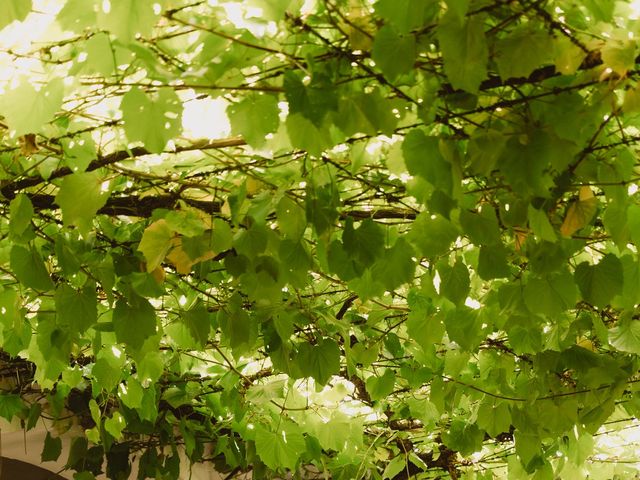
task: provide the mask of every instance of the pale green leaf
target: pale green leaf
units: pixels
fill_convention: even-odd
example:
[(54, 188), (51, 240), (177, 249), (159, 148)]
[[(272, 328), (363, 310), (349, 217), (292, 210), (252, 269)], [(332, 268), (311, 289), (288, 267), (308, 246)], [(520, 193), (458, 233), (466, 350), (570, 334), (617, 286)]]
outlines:
[(230, 104), (227, 108), (227, 113), (231, 124), (232, 132), (236, 135), (241, 135), (246, 140), (248, 144), (256, 148), (263, 146), (266, 140), (265, 138), (267, 134), (275, 132), (278, 128), (279, 124), (279, 110), (277, 97), (273, 95), (261, 94), (255, 94), (244, 98), (239, 102)]
[(60, 206), (62, 213), (64, 224), (68, 226), (72, 225), (77, 227), (82, 234), (87, 234), (91, 229), (95, 217), (98, 212), (106, 203), (109, 197), (109, 185), (98, 171), (93, 172), (77, 173), (67, 176), (63, 179), (58, 192), (55, 198), (56, 203)]
[(628, 319), (623, 319), (614, 327), (609, 330), (609, 343), (618, 350), (627, 353), (640, 354), (640, 321), (636, 320), (632, 320), (627, 318)]
[(23, 21), (31, 11), (32, 7), (32, 0), (2, 0), (0, 3), (0, 30), (15, 21)]
[(129, 42), (134, 40), (137, 35), (144, 37), (150, 36), (159, 17), (155, 12), (153, 3), (136, 0), (111, 0), (108, 4), (110, 8), (106, 8), (103, 2), (98, 13), (98, 23), (99, 27), (110, 32), (123, 42)]
[(52, 120), (61, 107), (64, 93), (64, 84), (62, 78), (54, 78), (38, 90), (24, 77), (18, 87), (5, 93), (0, 100), (0, 114), (4, 115), (9, 126), (18, 135), (39, 132), (44, 125)]
[(158, 153), (163, 151), (168, 141), (176, 137), (181, 130), (182, 102), (172, 88), (161, 88), (156, 93), (148, 94), (135, 86), (122, 97), (122, 101), (120, 107), (123, 113), (124, 129), (128, 139), (133, 142), (140, 141), (151, 153)]
[(301, 455), (306, 449), (306, 443), (298, 427), (290, 421), (279, 422), (279, 427), (274, 431), (260, 425), (255, 428), (255, 442), (256, 450), (261, 460), (272, 470), (295, 469)]
[(173, 230), (169, 226), (165, 219), (161, 219), (152, 223), (145, 229), (141, 240), (138, 246), (137, 250), (141, 252), (144, 256), (146, 261), (146, 268), (147, 272), (152, 272), (161, 265), (172, 245), (173, 239), (175, 235)]
[(126, 422), (124, 418), (120, 412), (116, 411), (111, 417), (106, 419), (104, 423), (104, 427), (107, 432), (117, 441), (122, 439), (122, 432), (126, 426)]
[(22, 234), (27, 229), (31, 223), (32, 218), (34, 214), (34, 209), (31, 201), (27, 195), (23, 194), (19, 194), (10, 202), (10, 221), (9, 226), (12, 234), (18, 236)]

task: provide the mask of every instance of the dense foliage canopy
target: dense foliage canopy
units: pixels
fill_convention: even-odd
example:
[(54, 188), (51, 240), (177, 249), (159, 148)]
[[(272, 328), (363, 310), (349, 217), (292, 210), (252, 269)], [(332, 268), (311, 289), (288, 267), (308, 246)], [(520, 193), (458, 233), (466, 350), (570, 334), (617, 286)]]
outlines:
[(110, 479), (128, 478), (131, 459), (139, 459), (139, 478), (177, 479), (179, 451), (232, 477), (251, 470), (257, 479), (286, 474), (338, 479), (433, 478), (630, 478), (638, 461), (603, 449), (597, 439), (616, 426), (633, 426), (640, 409), (638, 374), (640, 347), (640, 209), (636, 142), (640, 140), (640, 88), (637, 66), (640, 4), (609, 0), (247, 0), (240, 2), (177, 0), (2, 0), (0, 7), (0, 325), (3, 373), (0, 416), (32, 428), (43, 417), (56, 420), (44, 446), (43, 461), (60, 455), (60, 432), (76, 432), (67, 463), (80, 480), (92, 479), (105, 466)]

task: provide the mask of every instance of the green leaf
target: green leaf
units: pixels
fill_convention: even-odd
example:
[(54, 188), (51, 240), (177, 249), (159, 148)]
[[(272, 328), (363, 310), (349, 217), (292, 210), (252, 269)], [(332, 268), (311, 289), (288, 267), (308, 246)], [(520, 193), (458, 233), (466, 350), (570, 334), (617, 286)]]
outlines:
[[(551, 38), (546, 31), (533, 31), (528, 27), (522, 27), (513, 31), (507, 36), (497, 42), (496, 47), (496, 61), (500, 77), (504, 80), (511, 78), (527, 77), (537, 68), (541, 67), (550, 60), (550, 54), (552, 50)], [(523, 55), (524, 50), (527, 54)]]
[(623, 352), (635, 354), (640, 354), (640, 321), (627, 318), (624, 318), (619, 321), (617, 325), (609, 330), (609, 343), (618, 350)]
[(489, 280), (497, 278), (503, 278), (508, 277), (511, 273), (507, 259), (508, 253), (507, 249), (501, 244), (497, 244), (495, 245), (484, 245), (480, 246), (477, 271), (479, 276), (485, 280)]
[(635, 61), (637, 54), (637, 43), (635, 39), (628, 39), (622, 40), (609, 39), (601, 51), (603, 64), (608, 67), (620, 76), (625, 76), (628, 70), (632, 70), (635, 66)]
[(174, 233), (165, 219), (161, 219), (152, 223), (145, 229), (141, 240), (138, 246), (137, 250), (141, 252), (144, 256), (146, 261), (146, 268), (147, 272), (152, 272), (161, 265), (173, 243)]
[(442, 434), (442, 439), (445, 445), (451, 449), (457, 451), (466, 456), (478, 451), (482, 448), (482, 442), (484, 437), (483, 432), (479, 429), (477, 425), (458, 418), (452, 421), (448, 430)]
[(287, 196), (283, 196), (281, 200), (278, 203), (276, 213), (278, 221), (278, 225), (282, 233), (286, 236), (294, 240), (298, 240), (303, 235), (307, 225), (306, 217), (304, 209), (299, 206), (298, 203)]
[(334, 223), (338, 217), (338, 213), (337, 208), (339, 204), (340, 198), (334, 184), (331, 183), (316, 187), (308, 185), (306, 191), (305, 205), (307, 218), (315, 228), (318, 235), (321, 235), (333, 227)]
[(20, 396), (16, 394), (12, 394), (2, 393), (0, 396), (0, 416), (10, 422), (23, 413), (26, 409), (25, 404)]
[(150, 36), (158, 19), (158, 15), (154, 11), (153, 4), (136, 0), (110, 0), (108, 9), (100, 8), (98, 15), (98, 26), (114, 35), (121, 41), (126, 43), (134, 40), (137, 35), (144, 37)]
[(477, 311), (463, 305), (451, 311), (444, 317), (447, 332), (449, 339), (457, 343), (464, 351), (475, 351), (478, 346), (485, 336), (482, 326), (482, 321)]
[(353, 227), (353, 218), (347, 218), (342, 236), (343, 245), (346, 253), (365, 267), (372, 265), (384, 250), (384, 232), (383, 228), (371, 219), (365, 219), (356, 230)]
[(571, 203), (568, 209), (564, 220), (561, 226), (560, 231), (563, 236), (568, 237), (572, 235), (579, 230), (585, 227), (593, 218), (597, 210), (598, 205), (598, 201), (590, 187), (586, 186), (581, 186), (578, 199)]
[(80, 34), (86, 27), (95, 27), (97, 20), (96, 10), (94, 10), (95, 2), (91, 0), (66, 0), (63, 7), (57, 15), (56, 18), (57, 23), (65, 30)]
[(389, 26), (383, 26), (375, 36), (371, 55), (376, 64), (387, 78), (391, 81), (396, 80), (398, 76), (409, 72), (413, 70), (416, 56), (416, 47), (415, 38), (411, 35), (404, 35), (400, 34), (393, 28)]
[(382, 283), (387, 291), (392, 291), (406, 283), (410, 283), (413, 281), (416, 264), (413, 258), (414, 254), (413, 249), (404, 237), (400, 237), (396, 241), (392, 248), (385, 249), (381, 256), (376, 261), (372, 268), (372, 275)]
[(15, 245), (11, 248), (10, 259), (11, 269), (19, 281), (25, 286), (35, 290), (45, 292), (54, 288), (54, 285), (50, 277), (44, 262), (39, 254), (33, 248), (29, 249), (19, 245)]
[(402, 144), (402, 150), (407, 170), (412, 175), (419, 175), (436, 187), (450, 194), (452, 187), (452, 178), (451, 165), (445, 160), (440, 151), (438, 138), (433, 136), (426, 136), (422, 130), (413, 129), (407, 134)]
[(340, 368), (340, 350), (336, 342), (329, 338), (323, 338), (315, 345), (308, 343), (304, 343), (299, 346), (296, 362), (304, 377), (313, 377), (320, 385), (325, 385), (330, 378), (338, 373)]
[(123, 96), (120, 107), (123, 113), (124, 129), (128, 139), (132, 142), (139, 141), (143, 143), (146, 149), (153, 153), (158, 153), (163, 151), (168, 141), (178, 136), (181, 130), (182, 102), (172, 88), (160, 88), (155, 94), (147, 94), (137, 87), (133, 88)]
[(542, 240), (553, 242), (557, 242), (557, 236), (554, 229), (549, 220), (546, 212), (535, 208), (529, 204), (528, 213), (529, 224), (534, 234)]
[(336, 125), (342, 130), (345, 135), (352, 136), (358, 133), (363, 133), (369, 135), (374, 135), (381, 133), (391, 136), (393, 133), (397, 123), (397, 119), (392, 112), (393, 107), (387, 99), (383, 97), (378, 88), (372, 92), (364, 93), (357, 93), (349, 92), (347, 96), (341, 98), (338, 111), (335, 118)]
[(471, 93), (477, 93), (481, 83), (487, 76), (487, 65), (489, 57), (489, 53), (484, 32), (484, 21), (481, 15), (475, 15), (460, 23), (453, 12), (447, 12), (438, 26), (437, 35), (444, 62), (444, 70), (452, 86), (457, 89), (461, 89)]
[(260, 458), (267, 466), (273, 470), (280, 470), (285, 469), (294, 470), (298, 462), (300, 457), (306, 449), (306, 444), (303, 436), (296, 425), (289, 421), (279, 422), (279, 427), (274, 431), (260, 425), (255, 427), (255, 443), (256, 451)]
[(120, 412), (116, 411), (111, 417), (106, 419), (104, 423), (104, 428), (116, 441), (122, 439), (123, 435), (121, 434), (126, 426), (126, 422), (124, 418)]
[(61, 107), (64, 93), (64, 84), (62, 78), (54, 78), (37, 91), (26, 79), (22, 80), (17, 88), (5, 92), (0, 100), (0, 112), (5, 118), (10, 128), (15, 131), (15, 135), (21, 135), (39, 132), (44, 125), (52, 120)]
[(387, 369), (384, 374), (380, 376), (373, 375), (366, 379), (366, 388), (370, 398), (374, 401), (380, 400), (385, 398), (393, 392), (395, 384), (395, 372), (391, 369)]
[(140, 298), (134, 298), (130, 304), (124, 300), (118, 300), (113, 311), (113, 323), (117, 341), (125, 344), (135, 350), (140, 349), (147, 338), (156, 334), (156, 317), (155, 310), (147, 300)]
[(44, 443), (43, 449), (41, 455), (41, 462), (56, 461), (59, 457), (62, 451), (62, 441), (60, 437), (52, 437), (50, 432), (47, 432)]
[(62, 139), (61, 143), (64, 151), (64, 162), (70, 167), (73, 172), (85, 172), (92, 160), (96, 159), (97, 152), (95, 143), (89, 134), (74, 136), (73, 140)]
[(438, 215), (431, 215), (427, 212), (421, 212), (414, 222), (411, 230), (409, 234), (409, 240), (417, 247), (418, 253), (425, 257), (431, 258), (442, 255), (448, 251), (452, 243), (458, 236), (458, 231), (448, 220)]
[(89, 286), (80, 291), (78, 291), (66, 284), (62, 284), (56, 289), (55, 296), (56, 311), (59, 323), (70, 327), (71, 331), (76, 332), (83, 333), (97, 322), (97, 300), (95, 287)]
[(374, 6), (376, 13), (392, 24), (400, 33), (404, 34), (408, 33), (412, 30), (422, 26), (427, 19), (431, 16), (430, 14), (436, 12), (436, 7), (420, 0), (378, 0)]
[(323, 151), (329, 148), (333, 145), (329, 132), (322, 126), (319, 127), (313, 124), (312, 121), (306, 118), (300, 113), (288, 114), (286, 121), (286, 126), (289, 138), (293, 147), (306, 151), (311, 155), (319, 157)]
[(498, 399), (487, 396), (482, 402), (478, 410), (477, 422), (478, 426), (486, 431), (490, 436), (495, 437), (502, 433), (510, 431), (511, 423), (511, 416), (509, 407), (507, 403)]
[(476, 129), (468, 142), (467, 151), (471, 166), (472, 172), (484, 175), (489, 175), (502, 155), (507, 143), (508, 137), (501, 132), (489, 129), (488, 130), (484, 129)]
[(97, 33), (87, 40), (85, 47), (87, 55), (86, 65), (88, 70), (100, 73), (104, 77), (109, 77), (114, 74), (117, 67), (114, 48), (107, 33)]
[(485, 206), (478, 213), (469, 211), (465, 209), (461, 210), (460, 215), (460, 223), (466, 235), (470, 238), (472, 242), (479, 246), (496, 244), (500, 243), (500, 229), (496, 215), (495, 210), (489, 206)]
[(606, 307), (616, 295), (622, 294), (623, 282), (623, 267), (619, 258), (612, 254), (606, 254), (597, 265), (590, 265), (587, 261), (578, 265), (575, 270), (575, 281), (580, 289), (583, 299), (595, 306), (602, 308)]
[(0, 4), (0, 30), (1, 30), (15, 21), (22, 22), (32, 10), (32, 0), (3, 0)]
[(398, 454), (389, 462), (388, 462), (382, 475), (382, 479), (384, 480), (396, 478), (397, 475), (404, 470), (407, 469), (407, 460), (406, 455)]
[(232, 129), (232, 132), (236, 135), (241, 135), (246, 140), (248, 144), (256, 148), (263, 146), (265, 142), (265, 136), (276, 131), (280, 123), (278, 101), (277, 97), (273, 95), (261, 94), (256, 94), (246, 97), (238, 103), (230, 104), (227, 108), (227, 112)]
[(566, 271), (559, 274), (545, 276), (544, 278), (538, 277), (530, 278), (524, 288), (524, 300), (527, 307), (531, 312), (544, 314), (550, 317), (556, 316), (568, 309), (574, 307), (577, 300), (577, 289), (572, 276)]
[(468, 268), (459, 258), (452, 267), (445, 261), (438, 265), (438, 272), (441, 278), (440, 289), (440, 293), (455, 304), (459, 305), (464, 303), (470, 291), (470, 281)]
[(138, 409), (142, 407), (142, 403), (144, 396), (144, 390), (139, 381), (133, 378), (128, 378), (126, 384), (120, 383), (118, 390), (118, 395), (124, 405), (132, 409)]
[(10, 202), (10, 221), (9, 225), (11, 233), (16, 236), (20, 235), (28, 228), (31, 223), (32, 218), (34, 214), (34, 210), (31, 201), (27, 195), (20, 193)]
[(181, 318), (189, 330), (193, 339), (197, 341), (201, 348), (205, 348), (209, 337), (209, 333), (212, 325), (210, 315), (205, 306), (199, 301), (190, 309), (183, 312)]
[(98, 212), (106, 203), (109, 197), (108, 183), (105, 183), (104, 179), (98, 171), (93, 172), (75, 173), (67, 176), (63, 179), (58, 192), (55, 198), (56, 203), (60, 206), (65, 226), (76, 226), (83, 235), (86, 235), (91, 229), (95, 217)]

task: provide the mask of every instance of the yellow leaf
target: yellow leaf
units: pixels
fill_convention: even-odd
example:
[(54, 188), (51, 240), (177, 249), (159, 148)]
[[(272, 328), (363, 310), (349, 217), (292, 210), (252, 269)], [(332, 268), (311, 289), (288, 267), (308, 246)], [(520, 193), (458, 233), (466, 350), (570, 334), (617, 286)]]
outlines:
[(167, 256), (167, 260), (175, 266), (177, 273), (186, 275), (190, 273), (193, 266), (198, 263), (213, 258), (216, 254), (212, 251), (208, 251), (193, 260), (183, 249), (179, 240), (175, 246)]
[(577, 231), (586, 226), (592, 219), (596, 212), (598, 202), (590, 187), (584, 186), (580, 188), (578, 200), (571, 204), (568, 210), (560, 230), (561, 234), (566, 237), (573, 235)]

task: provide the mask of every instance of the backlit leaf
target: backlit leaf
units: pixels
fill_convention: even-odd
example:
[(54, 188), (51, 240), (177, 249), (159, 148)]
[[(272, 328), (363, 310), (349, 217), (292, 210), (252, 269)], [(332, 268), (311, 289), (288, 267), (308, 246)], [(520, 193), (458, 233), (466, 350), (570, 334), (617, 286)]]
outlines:
[(145, 230), (138, 246), (138, 250), (143, 253), (146, 261), (146, 268), (147, 272), (151, 272), (160, 266), (167, 254), (173, 243), (174, 233), (169, 227), (165, 219), (160, 219), (148, 226)]
[(55, 200), (62, 210), (64, 224), (76, 226), (82, 234), (88, 233), (92, 226), (94, 218), (98, 212), (106, 203), (109, 197), (109, 185), (98, 171), (93, 172), (77, 173), (66, 176), (63, 180)]
[[(150, 152), (155, 153), (163, 151), (169, 140), (173, 138), (180, 132), (181, 126), (182, 104), (174, 90), (165, 87), (153, 94), (147, 94), (138, 88), (134, 87), (122, 97), (121, 108), (123, 114), (124, 128), (128, 139), (133, 142), (140, 141)], [(146, 121), (139, 121), (142, 117)]]
[(596, 212), (598, 204), (597, 198), (593, 194), (591, 188), (587, 186), (580, 187), (579, 198), (570, 205), (568, 209), (564, 220), (560, 228), (561, 234), (566, 237), (570, 236), (590, 223)]
[(460, 22), (454, 13), (447, 13), (440, 23), (437, 33), (444, 61), (444, 69), (451, 84), (454, 88), (464, 90), (471, 93), (477, 93), (481, 82), (487, 77), (487, 66), (489, 54), (484, 31), (484, 23), (480, 15), (475, 15)]

